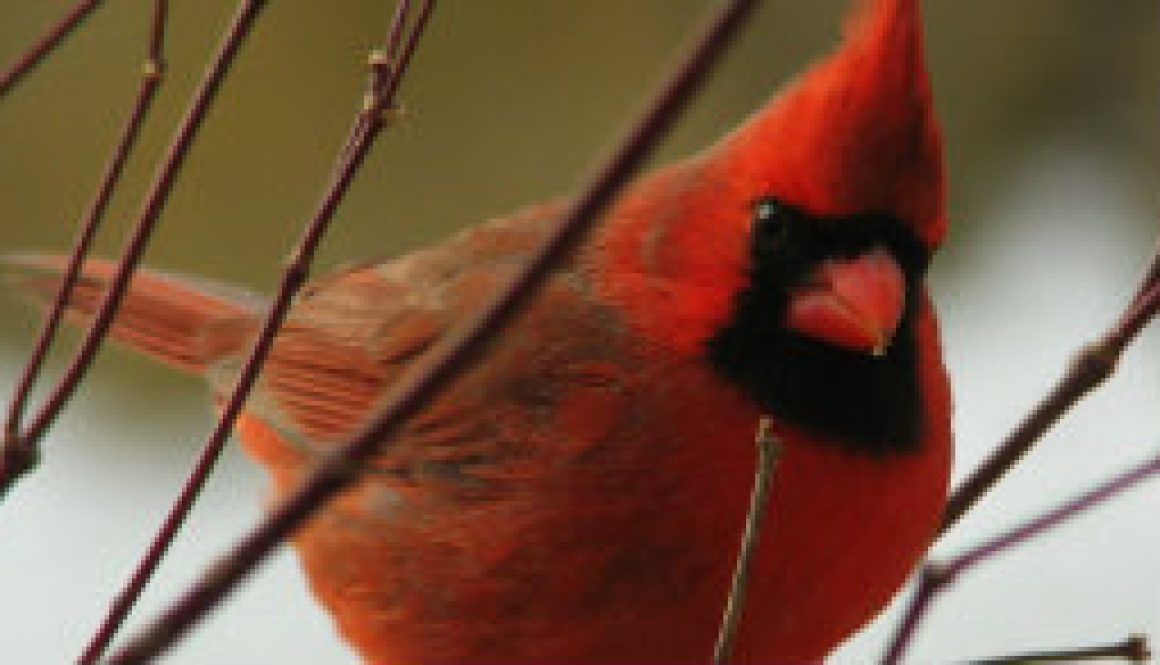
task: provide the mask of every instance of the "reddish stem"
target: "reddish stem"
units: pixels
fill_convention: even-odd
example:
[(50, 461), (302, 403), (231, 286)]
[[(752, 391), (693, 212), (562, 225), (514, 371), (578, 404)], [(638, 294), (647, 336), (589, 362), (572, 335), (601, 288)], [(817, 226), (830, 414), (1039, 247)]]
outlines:
[(900, 662), (935, 594), (950, 582), (954, 572), (945, 566), (928, 561), (919, 572), (919, 584), (906, 613), (901, 621), (882, 661), (883, 665), (895, 665)]
[(40, 333), (19, 381), (9, 409), (5, 426), (5, 440), (20, 451), (15, 455), (6, 457), (0, 476), (9, 480), (34, 466), (36, 454), (35, 443), (20, 435), (20, 428), (30, 395), (54, 341), (71, 292), (79, 275), (81, 265), (99, 228), (114, 190), (119, 183), (125, 165), (139, 136), (145, 118), (161, 82), (163, 67), (162, 47), (167, 0), (155, 0), (150, 38), (141, 80), (135, 101), (121, 133), (120, 139), (109, 159), (94, 197), (86, 211), (55, 298), (44, 319)]
[(9, 92), (56, 47), (100, 4), (100, 0), (80, 0), (55, 24), (13, 63), (0, 77), (0, 99)]
[(1160, 473), (1160, 453), (1144, 462), (1116, 475), (1092, 489), (1025, 523), (962, 553), (943, 564), (927, 563), (919, 587), (882, 663), (889, 665), (897, 663), (912, 639), (915, 629), (928, 610), (935, 595), (945, 589), (964, 572), (991, 558), (1104, 503)]
[(244, 0), (238, 8), (210, 66), (206, 72), (136, 215), (135, 225), (100, 306), (72, 362), (32, 422), (18, 437), (19, 444), (6, 446), (4, 464), (0, 471), (0, 495), (6, 490), (24, 468), (10, 462), (9, 450), (24, 451), (30, 460), (35, 458), (34, 447), (54, 421), (75, 391), (100, 347), (142, 255), (190, 147), (236, 55), (266, 0)]
[(1084, 396), (1102, 383), (1112, 374), (1123, 351), (1155, 316), (1160, 308), (1160, 244), (1134, 297), (1114, 325), (1098, 341), (1083, 347), (1073, 360), (1069, 370), (1037, 406), (995, 450), (955, 491), (947, 502), (940, 533), (945, 533), (989, 491), (1035, 444), (1057, 422)]
[[(372, 66), (372, 92), (376, 99), (359, 113), (341, 150), (342, 157), (327, 188), (285, 270), (282, 281), (253, 348), (212, 432), (204, 445), (195, 466), (131, 577), (111, 605), (107, 614), (79, 661), (83, 665), (96, 663), (126, 619), (186, 520), (224, 448), (231, 429), (258, 377), (263, 364), (294, 297), (308, 275), (310, 262), (340, 202), (382, 127), (381, 108), (389, 105), (417, 43), (417, 35), (423, 30), (433, 2), (428, 0), (423, 7), (403, 52), (405, 57), (392, 70), (389, 80), (383, 79)], [(402, 0), (392, 23), (391, 37), (397, 41), (402, 33), (394, 28), (404, 23), (410, 2)], [(396, 52), (396, 45), (389, 45)]]

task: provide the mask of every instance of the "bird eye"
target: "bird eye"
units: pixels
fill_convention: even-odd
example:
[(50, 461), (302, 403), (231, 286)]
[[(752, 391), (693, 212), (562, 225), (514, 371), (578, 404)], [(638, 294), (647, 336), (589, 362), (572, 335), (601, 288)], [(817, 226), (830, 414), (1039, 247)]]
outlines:
[(788, 208), (774, 199), (764, 198), (754, 203), (751, 232), (753, 237), (754, 249), (759, 252), (763, 252), (776, 249), (785, 242), (788, 235), (792, 211)]

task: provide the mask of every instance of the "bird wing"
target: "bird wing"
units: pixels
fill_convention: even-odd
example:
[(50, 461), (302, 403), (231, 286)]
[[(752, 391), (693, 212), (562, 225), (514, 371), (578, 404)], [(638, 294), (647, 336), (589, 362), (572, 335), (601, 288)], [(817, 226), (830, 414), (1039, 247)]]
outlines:
[[(248, 414), (258, 416), (302, 452), (317, 453), (350, 439), (369, 419), (403, 373), (426, 354), (445, 333), (474, 314), (515, 275), (546, 234), (555, 211), (551, 206), (539, 206), (509, 219), (495, 220), (472, 228), (436, 246), (391, 261), (367, 263), (345, 268), (305, 287), (274, 345), (258, 387), (247, 406)], [(592, 373), (574, 363), (547, 360), (535, 337), (554, 334), (537, 324), (532, 332), (505, 332), (505, 362), (469, 367), (468, 377), (410, 421), (398, 440), (404, 443), (379, 457), (375, 464), (395, 474), (462, 475), (469, 469), (491, 468), (501, 446), (527, 439), (526, 433), (505, 436), (503, 417), (487, 418), (483, 411), (504, 400), (518, 411), (545, 399), (533, 393), (545, 381), (522, 378), (546, 371)], [(546, 290), (549, 298), (575, 299), (582, 294), (578, 279), (565, 269)], [(231, 386), (241, 356), (234, 356), (209, 373), (219, 391)]]

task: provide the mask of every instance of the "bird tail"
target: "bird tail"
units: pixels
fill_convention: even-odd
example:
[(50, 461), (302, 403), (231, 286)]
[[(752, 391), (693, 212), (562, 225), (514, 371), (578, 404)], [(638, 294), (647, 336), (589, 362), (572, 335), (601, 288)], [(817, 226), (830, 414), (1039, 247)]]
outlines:
[[(241, 290), (190, 278), (168, 275), (148, 270), (137, 270), (111, 326), (110, 335), (116, 341), (175, 368), (199, 374), (214, 362), (244, 349), (252, 337), (262, 305), (261, 299)], [(67, 265), (66, 257), (43, 255), (17, 255), (3, 258), (13, 279), (41, 307), (51, 306)], [(84, 264), (65, 310), (65, 319), (77, 325), (85, 325), (94, 317), (103, 300), (106, 288), (115, 273), (116, 265), (109, 260), (95, 259)]]

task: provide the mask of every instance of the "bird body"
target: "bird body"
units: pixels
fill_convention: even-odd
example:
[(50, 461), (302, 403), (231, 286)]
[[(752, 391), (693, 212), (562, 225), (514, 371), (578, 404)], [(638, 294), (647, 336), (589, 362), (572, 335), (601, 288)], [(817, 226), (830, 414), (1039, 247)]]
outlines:
[[(935, 533), (946, 491), (950, 457), (950, 400), (933, 310), (921, 281), (945, 228), (941, 151), (929, 104), (915, 1), (872, 0), (864, 4), (840, 51), (808, 72), (740, 128), (700, 155), (645, 176), (627, 189), (589, 241), (555, 269), (527, 307), (442, 393), (381, 448), (358, 482), (310, 520), (293, 539), (311, 587), (342, 633), (370, 663), (705, 663), (711, 652), (745, 514), (754, 463), (753, 435), (760, 415), (769, 414), (783, 448), (753, 566), (734, 661), (742, 664), (818, 660), (876, 613), (891, 598)], [(548, 203), (470, 228), (441, 243), (394, 260), (356, 265), (310, 283), (299, 295), (236, 429), (247, 452), (270, 473), (274, 497), (289, 493), (322, 455), (354, 434), (396, 382), (419, 366), (441, 335), (467, 319), (518, 270), (560, 214)], [(116, 339), (208, 380), (219, 399), (230, 389), (258, 326), (262, 308), (251, 296), (147, 270), (136, 277), (112, 331)], [(95, 309), (112, 267), (89, 261), (70, 304), (70, 315), (83, 319)], [(49, 293), (62, 264), (58, 259), (23, 259), (34, 291)]]

